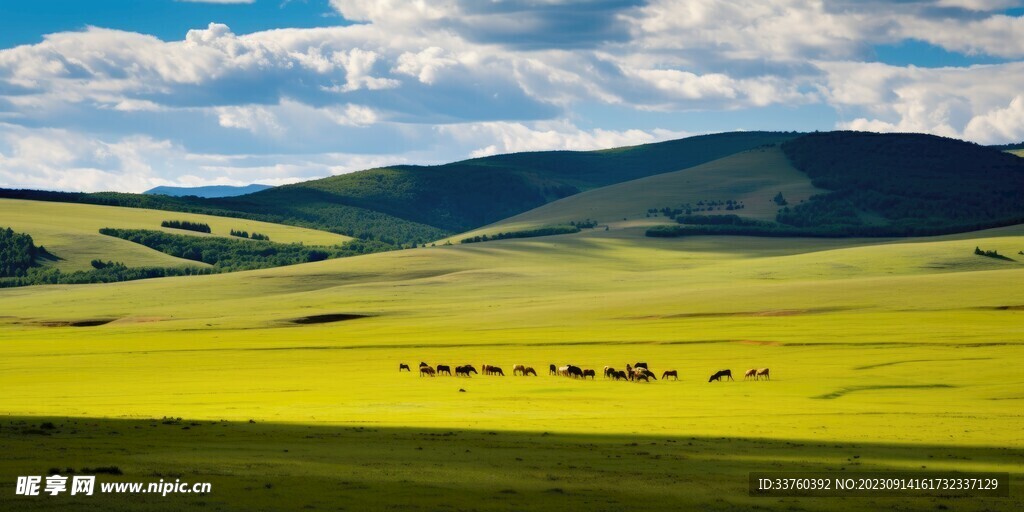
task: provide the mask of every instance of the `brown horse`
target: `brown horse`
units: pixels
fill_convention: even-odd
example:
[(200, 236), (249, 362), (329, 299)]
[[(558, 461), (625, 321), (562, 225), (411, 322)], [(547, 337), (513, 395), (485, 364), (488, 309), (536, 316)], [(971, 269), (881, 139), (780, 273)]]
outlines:
[(522, 374), (523, 376), (527, 376), (532, 374), (533, 376), (537, 376), (537, 374), (533, 367), (525, 367)]
[(594, 380), (596, 376), (596, 374), (595, 370), (591, 369), (584, 369), (582, 373), (582, 378), (591, 377), (592, 380)]
[(488, 375), (492, 375), (505, 376), (502, 369), (499, 367), (491, 365), (489, 365), (486, 374)]
[(653, 375), (651, 374), (640, 372), (635, 372), (634, 379), (635, 383), (640, 381), (649, 382), (649, 375)]
[(629, 378), (626, 372), (621, 370), (619, 371), (614, 371), (612, 374), (612, 378), (617, 381), (618, 380), (629, 380)]
[(609, 366), (605, 366), (603, 371), (604, 375), (604, 378), (609, 378), (614, 374), (615, 370), (615, 369)]
[(401, 372), (403, 370), (411, 372), (411, 371), (410, 367), (406, 364), (402, 363), (400, 363), (399, 370)]
[(666, 370), (668, 371), (664, 371), (662, 376), (662, 380), (664, 380), (668, 377), (671, 377), (675, 379), (673, 380), (679, 380), (678, 378), (678, 374), (676, 370)]
[(446, 365), (439, 365), (435, 368), (438, 375), (439, 375), (443, 373), (449, 375), (447, 376), (451, 376), (451, 370), (450, 366)]
[(757, 371), (755, 378), (758, 379), (763, 376), (766, 380), (770, 380), (769, 369), (770, 368), (762, 368)]
[(731, 370), (727, 369), (725, 370), (721, 370), (717, 372), (710, 377), (708, 382), (718, 381), (721, 382), (722, 377), (728, 377), (729, 380), (734, 380), (731, 373)]
[(751, 369), (747, 370), (744, 375), (744, 380), (746, 380), (750, 378), (755, 378), (756, 381), (757, 369)]
[(471, 377), (470, 373), (477, 373), (476, 369), (471, 365), (465, 365), (463, 366), (457, 366), (455, 369), (455, 374), (457, 377), (460, 376)]
[(526, 366), (522, 364), (516, 364), (513, 368), (513, 375), (519, 375), (521, 374), (525, 376), (525, 372)]
[(434, 377), (436, 373), (434, 369), (429, 366), (425, 365), (420, 367), (420, 377), (427, 375), (431, 377)]

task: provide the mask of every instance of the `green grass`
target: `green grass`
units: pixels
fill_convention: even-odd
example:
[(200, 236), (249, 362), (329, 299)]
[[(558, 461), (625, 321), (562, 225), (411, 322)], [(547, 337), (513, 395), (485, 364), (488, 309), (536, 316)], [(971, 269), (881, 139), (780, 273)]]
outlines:
[[(144, 419), (38, 418), (0, 417), (0, 439), (6, 451), (0, 462), (0, 507), (21, 510), (90, 509), (101, 510), (395, 510), (568, 510), (617, 511), (642, 502), (644, 510), (690, 510), (785, 509), (841, 511), (853, 508), (917, 510), (1010, 510), (1022, 508), (1020, 464), (1024, 451), (1015, 449), (873, 443), (662, 435), (654, 432), (633, 435), (529, 433), (488, 430), (355, 427), (266, 423)], [(749, 471), (885, 471), (922, 469), (1012, 471), (1011, 498), (966, 499), (946, 498), (840, 498), (786, 499), (747, 496)], [(97, 482), (211, 482), (210, 494), (57, 496), (15, 497), (11, 488), (18, 475), (44, 475), (51, 467), (83, 474), (82, 467), (117, 466), (124, 475), (97, 474)], [(52, 421), (55, 430), (39, 430), (42, 421)]]
[(774, 221), (778, 207), (771, 199), (780, 191), (794, 205), (815, 194), (826, 192), (812, 186), (808, 177), (791, 166), (780, 149), (773, 147), (748, 151), (682, 170), (633, 180), (588, 191), (562, 199), (490, 225), (447, 239), (455, 243), (467, 237), (509, 231), (519, 231), (589, 219), (595, 220), (614, 229), (626, 227), (644, 227), (662, 224), (676, 224), (673, 220), (660, 216), (646, 217), (649, 208), (678, 207), (685, 203), (694, 204), (703, 200), (736, 200), (745, 202), (745, 209), (720, 213), (734, 213), (757, 220)]
[[(335, 245), (348, 241), (348, 237), (327, 232), (250, 220), (152, 210), (93, 205), (0, 199), (0, 225), (31, 235), (37, 245), (42, 245), (62, 259), (55, 264), (62, 271), (86, 270), (92, 268), (90, 263), (93, 259), (120, 261), (131, 267), (159, 267), (204, 266), (204, 264), (172, 257), (140, 245), (99, 234), (98, 229), (105, 227), (132, 229), (148, 229), (193, 236), (217, 236), (228, 237), (231, 229), (260, 232), (269, 236), (274, 243), (303, 243), (309, 245)], [(210, 235), (186, 230), (162, 228), (159, 224), (165, 220), (186, 220), (209, 224), (213, 230)]]
[[(131, 475), (213, 475), (226, 492), (202, 499), (215, 508), (295, 508), (295, 503), (363, 509), (401, 503), (426, 509), (589, 508), (599, 510), (646, 495), (656, 510), (679, 502), (685, 508), (847, 509), (852, 503), (930, 509), (947, 502), (755, 501), (744, 494), (747, 470), (848, 467), (856, 450), (871, 468), (1001, 469), (1019, 473), (1024, 377), (1016, 363), (1024, 356), (1024, 264), (973, 256), (975, 245), (1012, 255), (1024, 249), (1024, 225), (920, 240), (770, 239), (744, 237), (644, 238), (642, 228), (585, 231), (580, 234), (399, 251), (257, 271), (98, 285), (32, 287), (0, 291), (0, 411), (32, 423), (51, 418), (93, 425), (46, 438), (10, 432), (4, 421), (0, 434), (16, 457), (3, 463), (4, 473), (55, 466), (118, 465)], [(546, 365), (572, 363), (595, 369), (648, 361), (656, 373), (679, 369), (681, 382), (631, 383), (571, 380), (547, 375)], [(397, 371), (398, 362), (417, 363), (528, 365), (538, 368), (541, 377), (424, 378)], [(188, 430), (87, 418), (155, 418), (184, 417), (204, 424)], [(958, 500), (955, 508), (1015, 509), (1020, 503)], [(772, 382), (743, 382), (743, 370), (769, 366)], [(365, 316), (332, 323), (301, 323), (302, 319), (330, 313)], [(731, 367), (738, 382), (706, 383), (710, 373)], [(449, 438), (428, 436), (430, 428), (455, 431)], [(66, 325), (89, 320), (109, 322), (92, 328)], [(219, 419), (244, 422), (224, 427), (208, 424)], [(651, 436), (658, 446), (631, 447)], [(692, 452), (676, 449), (683, 442), (696, 445)], [(177, 506), (163, 499), (153, 509)], [(354, 426), (377, 430), (367, 437)]]
[(1008, 151), (1009, 153), (1022, 157), (1024, 157), (1024, 149), (1020, 150), (1014, 150)]

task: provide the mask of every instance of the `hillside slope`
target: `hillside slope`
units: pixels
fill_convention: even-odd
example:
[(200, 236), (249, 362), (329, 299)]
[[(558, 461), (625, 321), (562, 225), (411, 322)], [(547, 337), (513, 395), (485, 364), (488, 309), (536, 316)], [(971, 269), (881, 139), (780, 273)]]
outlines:
[(137, 207), (247, 218), (314, 228), (399, 244), (427, 242), (457, 232), (489, 224), (583, 190), (689, 167), (763, 145), (780, 143), (797, 135), (792, 133), (738, 132), (700, 136), (653, 144), (589, 152), (557, 151), (500, 155), (435, 166), (399, 166), (369, 170), (280, 187), (239, 197), (211, 199), (113, 193), (79, 194), (8, 190), (0, 190), (0, 197)]
[[(94, 259), (122, 262), (130, 267), (163, 267), (202, 266), (202, 263), (176, 258), (131, 242), (99, 234), (99, 229), (106, 227), (128, 229), (147, 229), (192, 236), (217, 236), (228, 237), (232, 229), (265, 234), (274, 242), (314, 245), (337, 245), (352, 239), (341, 235), (290, 226), (239, 219), (134, 208), (122, 208), (106, 206), (0, 199), (0, 225), (31, 235), (37, 245), (42, 245), (59, 258), (53, 265), (63, 271), (87, 270), (91, 268), (90, 262)], [(211, 235), (184, 230), (161, 228), (162, 220), (185, 220), (209, 224), (212, 230)]]
[(485, 227), (446, 239), (454, 243), (464, 238), (502, 232), (527, 230), (590, 219), (602, 225), (610, 224), (614, 227), (643, 227), (674, 222), (661, 215), (648, 215), (649, 209), (678, 208), (684, 204), (696, 204), (703, 201), (737, 201), (745, 205), (742, 210), (715, 213), (733, 213), (760, 220), (773, 221), (779, 207), (772, 198), (781, 192), (787, 200), (795, 204), (823, 191), (812, 186), (808, 177), (794, 168), (777, 146), (751, 150), (686, 169), (633, 180), (588, 191), (556, 201)]

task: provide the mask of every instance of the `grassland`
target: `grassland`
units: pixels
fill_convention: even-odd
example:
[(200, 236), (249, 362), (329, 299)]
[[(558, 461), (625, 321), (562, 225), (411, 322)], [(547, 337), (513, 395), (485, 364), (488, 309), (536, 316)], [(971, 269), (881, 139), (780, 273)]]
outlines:
[[(162, 267), (201, 266), (205, 264), (176, 258), (130, 242), (99, 234), (98, 230), (103, 227), (160, 230), (171, 233), (198, 236), (229, 236), (232, 229), (266, 234), (275, 242), (314, 245), (336, 245), (351, 239), (342, 235), (309, 229), (242, 219), (131, 208), (77, 204), (0, 199), (0, 225), (31, 235), (37, 245), (42, 245), (62, 259), (54, 264), (63, 271), (85, 270), (91, 268), (90, 263), (93, 259), (120, 261), (131, 267)], [(163, 228), (159, 224), (164, 220), (184, 220), (205, 223), (211, 226), (212, 231), (209, 235), (192, 231)]]
[(1012, 154), (1022, 157), (1024, 157), (1024, 149), (1020, 150), (1014, 150), (1008, 151)]
[(793, 168), (780, 149), (771, 147), (747, 151), (683, 170), (642, 178), (592, 190), (564, 198), (488, 226), (443, 240), (455, 243), (466, 237), (510, 231), (519, 231), (589, 219), (597, 220), (601, 225), (643, 227), (676, 222), (660, 216), (647, 217), (649, 208), (678, 207), (684, 203), (695, 204), (700, 201), (731, 199), (744, 202), (745, 208), (734, 213), (758, 220), (774, 221), (779, 206), (771, 200), (780, 191), (789, 202), (797, 204), (815, 194), (827, 192), (814, 187), (806, 175)]
[[(1024, 249), (1024, 226), (916, 240), (772, 239), (742, 237), (644, 238), (642, 227), (617, 227), (572, 235), (409, 250), (258, 271), (99, 285), (36, 287), (0, 291), (0, 410), (10, 416), (0, 433), (16, 459), (4, 463), (0, 484), (9, 485), (18, 470), (72, 465), (119, 465), (131, 475), (211, 475), (225, 491), (201, 500), (220, 508), (294, 508), (294, 504), (380, 509), (399, 504), (427, 509), (615, 508), (637, 495), (649, 497), (649, 509), (687, 508), (849, 509), (851, 502), (820, 500), (757, 501), (745, 496), (746, 472), (755, 469), (846, 468), (860, 459), (865, 467), (1002, 470), (1021, 475), (1024, 326), (1024, 263), (974, 256), (975, 246), (1013, 256)], [(679, 369), (682, 381), (642, 384), (572, 380), (545, 375), (549, 362), (599, 368), (646, 360), (654, 370)], [(397, 371), (397, 364), (418, 363), (534, 365), (541, 377), (424, 378)], [(876, 502), (914, 508), (1019, 509), (1019, 483), (1013, 498), (1006, 501)], [(50, 419), (80, 431), (36, 438), (8, 421)], [(771, 367), (772, 382), (742, 382), (741, 372), (750, 367)], [(201, 423), (188, 430), (146, 421), (167, 415)], [(710, 372), (731, 367), (739, 381), (707, 384)], [(363, 315), (346, 321), (315, 323), (317, 315)], [(84, 321), (104, 324), (92, 327), (64, 327)]]

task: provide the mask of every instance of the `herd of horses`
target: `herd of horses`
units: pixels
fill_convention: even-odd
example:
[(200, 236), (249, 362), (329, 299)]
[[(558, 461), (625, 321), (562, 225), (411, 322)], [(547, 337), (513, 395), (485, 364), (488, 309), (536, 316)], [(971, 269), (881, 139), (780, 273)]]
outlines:
[[(634, 365), (626, 364), (624, 371), (606, 365), (603, 370), (604, 378), (618, 381), (647, 382), (659, 380), (646, 362), (638, 362)], [(549, 375), (559, 376), (577, 379), (596, 378), (597, 371), (570, 364), (562, 366), (551, 364), (549, 368)], [(498, 366), (483, 364), (479, 373), (473, 365), (454, 366), (454, 377), (471, 377), (471, 373), (494, 376), (505, 376), (503, 369)], [(441, 364), (433, 367), (422, 361), (419, 367), (419, 375), (432, 377), (443, 375), (452, 376), (452, 367)], [(752, 379), (759, 381), (762, 377), (766, 380), (770, 380), (769, 368), (752, 368), (744, 373), (744, 380)], [(539, 376), (534, 368), (520, 364), (515, 364), (512, 371), (513, 376)], [(707, 382), (720, 382), (724, 379), (734, 380), (730, 369), (716, 371)], [(679, 381), (678, 370), (665, 370), (661, 376), (662, 380), (673, 379)], [(409, 365), (400, 362), (399, 371), (411, 371)]]

